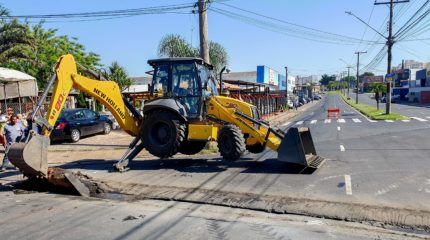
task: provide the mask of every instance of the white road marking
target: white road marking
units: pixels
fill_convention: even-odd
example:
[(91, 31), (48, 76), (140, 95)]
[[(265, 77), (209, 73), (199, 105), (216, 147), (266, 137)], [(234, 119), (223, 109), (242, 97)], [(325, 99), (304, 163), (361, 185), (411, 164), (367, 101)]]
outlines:
[(296, 125), (300, 125), (303, 124), (304, 121), (300, 121), (296, 123)]
[(339, 127), (338, 125), (337, 130), (340, 131), (341, 129), (340, 125)]
[(429, 119), (430, 119), (430, 117), (425, 117)]
[(309, 123), (311, 124), (315, 124), (317, 121), (318, 120), (313, 120)]
[(345, 151), (345, 147), (342, 145), (340, 145), (340, 151), (343, 152)]
[(368, 121), (374, 123), (378, 121), (375, 120), (367, 119)]
[(324, 123), (331, 123), (331, 119), (325, 119)]
[(351, 176), (349, 175), (344, 175), (345, 181), (345, 187), (346, 195), (352, 195), (352, 189), (351, 180)]
[(428, 120), (416, 117), (410, 117), (413, 119), (417, 120), (421, 122), (425, 122), (428, 121)]
[(399, 185), (393, 184), (389, 185), (389, 186), (379, 190), (376, 193), (375, 191), (375, 195), (382, 195), (387, 193), (399, 187), (397, 186)]
[(355, 118), (351, 119), (356, 123), (360, 123), (362, 121), (359, 119)]
[(402, 120), (402, 122), (410, 122), (410, 120)]
[(385, 120), (385, 122), (390, 122), (391, 123), (395, 121), (391, 120)]
[(341, 123), (345, 123), (345, 119), (338, 119), (338, 122)]
[(287, 126), (292, 122), (287, 122), (283, 124), (281, 125), (283, 126)]

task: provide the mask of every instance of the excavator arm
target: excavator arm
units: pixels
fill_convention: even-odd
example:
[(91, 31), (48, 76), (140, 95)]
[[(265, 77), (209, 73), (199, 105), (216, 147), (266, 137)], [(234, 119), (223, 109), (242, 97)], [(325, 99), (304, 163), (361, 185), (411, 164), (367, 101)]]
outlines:
[[(128, 133), (133, 136), (138, 136), (141, 119), (140, 115), (135, 113), (130, 107), (131, 106), (123, 97), (120, 89), (117, 83), (113, 81), (94, 80), (79, 74), (78, 73), (78, 65), (74, 60), (73, 55), (64, 55), (58, 60), (55, 71), (56, 77), (55, 84), (52, 91), (52, 98), (47, 113), (47, 121), (50, 126), (54, 126), (59, 116), (69, 94), (72, 88), (77, 89), (95, 98), (109, 110), (122, 128)], [(49, 136), (50, 132), (48, 129), (44, 129), (43, 134)], [(91, 71), (85, 68), (84, 71), (92, 73)]]
[[(48, 172), (47, 161), (47, 149), (49, 145), (49, 137), (56, 122), (60, 115), (70, 91), (75, 88), (95, 98), (109, 110), (122, 128), (129, 134), (138, 138), (142, 121), (142, 117), (128, 101), (122, 96), (120, 88), (116, 82), (104, 80), (95, 72), (76, 63), (72, 55), (62, 55), (55, 66), (54, 74), (49, 81), (44, 93), (40, 99), (34, 111), (29, 119), (31, 121), (29, 134), (21, 142), (15, 143), (11, 146), (8, 154), (10, 161), (22, 171), (26, 176), (33, 177), (46, 177)], [(45, 118), (37, 117), (36, 114), (43, 104), (52, 86), (52, 97)], [(101, 80), (94, 80), (78, 73), (78, 67), (88, 74)]]

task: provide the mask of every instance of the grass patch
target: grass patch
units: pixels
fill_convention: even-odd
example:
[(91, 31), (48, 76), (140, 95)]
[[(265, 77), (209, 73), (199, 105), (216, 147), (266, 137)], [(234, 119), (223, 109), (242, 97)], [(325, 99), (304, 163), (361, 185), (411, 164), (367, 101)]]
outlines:
[(381, 109), (379, 110), (375, 107), (360, 103), (356, 104), (354, 99), (353, 101), (352, 97), (349, 101), (345, 95), (344, 95), (339, 91), (331, 91), (328, 93), (332, 94), (336, 94), (342, 97), (348, 104), (356, 109), (371, 119), (376, 120), (405, 120), (410, 119), (397, 113), (385, 114), (385, 110)]

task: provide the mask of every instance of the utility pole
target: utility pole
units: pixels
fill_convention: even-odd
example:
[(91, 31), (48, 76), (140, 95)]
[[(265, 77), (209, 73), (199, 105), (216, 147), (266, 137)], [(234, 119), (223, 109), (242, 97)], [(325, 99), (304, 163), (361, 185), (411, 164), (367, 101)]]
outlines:
[(368, 53), (366, 52), (368, 51), (361, 52), (359, 51), (354, 53), (357, 54), (357, 74), (356, 78), (357, 76), (356, 83), (356, 104), (358, 104), (358, 100), (359, 84), (359, 68), (360, 54)]
[(207, 6), (206, 4), (207, 0), (198, 0), (199, 18), (199, 24), (200, 44), (200, 55), (201, 57), (205, 62), (210, 63), (209, 50), (208, 39), (208, 35), (207, 14)]
[(348, 70), (348, 74), (347, 87), (347, 99), (349, 98), (350, 88), (350, 70), (351, 66), (347, 66)]
[[(381, 4), (385, 5), (389, 4), (390, 14), (389, 13), (388, 34), (387, 41), (386, 43), (388, 51), (388, 55), (387, 74), (391, 74), (392, 54), (392, 48), (394, 44), (394, 38), (392, 33), (393, 21), (393, 12), (394, 4), (401, 3), (406, 3), (410, 1), (408, 0), (401, 0), (393, 1), (395, 0), (391, 0), (388, 2), (377, 2), (375, 1), (374, 5), (381, 5)], [(391, 89), (392, 81), (387, 81), (387, 86), (386, 107), (386, 114), (390, 114), (391, 110)]]

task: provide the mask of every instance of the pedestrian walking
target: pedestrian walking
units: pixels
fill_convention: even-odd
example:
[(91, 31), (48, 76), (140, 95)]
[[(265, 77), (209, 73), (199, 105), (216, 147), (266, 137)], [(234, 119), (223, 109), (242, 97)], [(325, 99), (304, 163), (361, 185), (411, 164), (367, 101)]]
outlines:
[(5, 150), (5, 154), (3, 160), (3, 162), (0, 169), (0, 172), (5, 171), (9, 166), (8, 152), (11, 145), (11, 144), (16, 142), (20, 140), (24, 133), (24, 127), (19, 123), (16, 115), (12, 115), (9, 122), (4, 128), (2, 132)]
[(293, 102), (293, 106), (296, 111), (298, 110), (298, 101), (296, 98)]

